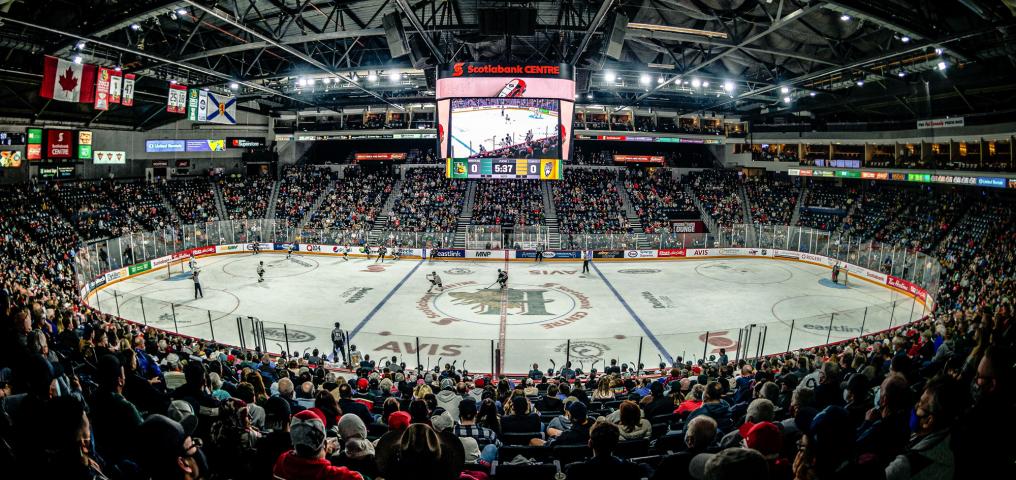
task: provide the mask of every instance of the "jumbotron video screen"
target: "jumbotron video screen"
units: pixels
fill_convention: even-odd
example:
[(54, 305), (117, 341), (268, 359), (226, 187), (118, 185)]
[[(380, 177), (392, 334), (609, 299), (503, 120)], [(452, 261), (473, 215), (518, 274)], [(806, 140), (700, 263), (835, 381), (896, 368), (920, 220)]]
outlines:
[(560, 159), (560, 101), (555, 99), (507, 98), (472, 98), (468, 99), (453, 99), (451, 106), (451, 158)]
[(572, 121), (574, 110), (575, 85), (572, 68), (567, 65), (514, 65), (459, 63), (438, 70), (437, 90), (438, 132), (440, 153), (447, 163), (447, 176), (454, 178), (561, 179), (561, 161), (569, 158)]

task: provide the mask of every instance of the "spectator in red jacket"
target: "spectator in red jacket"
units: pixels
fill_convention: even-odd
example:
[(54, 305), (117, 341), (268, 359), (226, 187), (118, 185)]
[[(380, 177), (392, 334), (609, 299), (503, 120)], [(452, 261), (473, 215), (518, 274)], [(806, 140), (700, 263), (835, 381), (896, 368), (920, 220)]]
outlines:
[(309, 410), (300, 412), (294, 415), (290, 427), (290, 433), (294, 449), (285, 453), (276, 461), (273, 472), (277, 478), (287, 480), (313, 479), (320, 480), (363, 480), (361, 475), (344, 467), (335, 467), (325, 458), (326, 454), (335, 449), (335, 443), (326, 441), (325, 426), (324, 418)]

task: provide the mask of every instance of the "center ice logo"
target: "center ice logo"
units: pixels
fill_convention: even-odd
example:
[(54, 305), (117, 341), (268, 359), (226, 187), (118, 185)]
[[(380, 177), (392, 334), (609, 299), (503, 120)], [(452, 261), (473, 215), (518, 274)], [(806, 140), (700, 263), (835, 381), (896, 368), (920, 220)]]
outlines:
[(554, 315), (545, 307), (555, 300), (544, 297), (548, 290), (532, 289), (519, 289), (509, 288), (503, 300), (501, 290), (480, 289), (472, 292), (449, 292), (449, 296), (454, 299), (451, 304), (468, 306), (474, 313), (485, 315), (501, 315), (503, 302), (507, 315)]
[(540, 285), (518, 285), (505, 291), (495, 287), (485, 288), (472, 280), (458, 283), (446, 284), (443, 292), (426, 294), (416, 303), (416, 307), (435, 325), (448, 325), (458, 322), (465, 322), (489, 325), (499, 325), (503, 316), (509, 325), (539, 325), (548, 329), (564, 326), (586, 317), (591, 306), (589, 298), (581, 292), (556, 283), (547, 283)]

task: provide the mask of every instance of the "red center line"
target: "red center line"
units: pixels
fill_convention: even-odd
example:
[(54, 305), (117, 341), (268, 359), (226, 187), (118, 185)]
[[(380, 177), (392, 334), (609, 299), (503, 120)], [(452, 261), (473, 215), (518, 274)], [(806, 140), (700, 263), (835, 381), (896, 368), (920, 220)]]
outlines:
[[(499, 330), (498, 345), (499, 353), (498, 364), (500, 371), (504, 371), (505, 367), (504, 365), (506, 337), (507, 315), (507, 300), (508, 288), (501, 289)], [(508, 259), (508, 251), (504, 249), (505, 255), (504, 269), (506, 275), (507, 274), (509, 262)]]

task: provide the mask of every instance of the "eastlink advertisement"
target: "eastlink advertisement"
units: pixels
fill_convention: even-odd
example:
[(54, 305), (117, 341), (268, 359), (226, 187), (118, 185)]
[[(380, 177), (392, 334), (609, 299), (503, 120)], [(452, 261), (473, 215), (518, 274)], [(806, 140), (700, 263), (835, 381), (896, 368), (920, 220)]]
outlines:
[(465, 249), (436, 249), (434, 255), (437, 258), (465, 258)]

